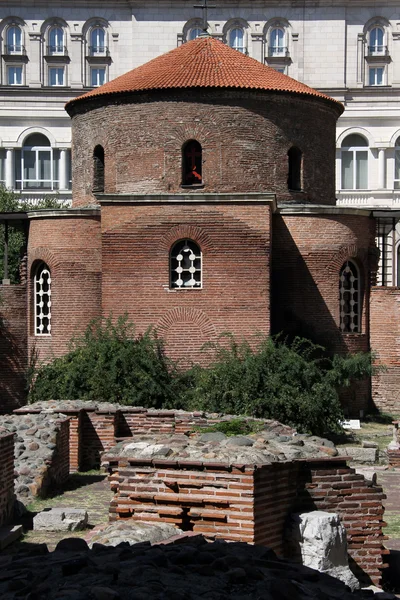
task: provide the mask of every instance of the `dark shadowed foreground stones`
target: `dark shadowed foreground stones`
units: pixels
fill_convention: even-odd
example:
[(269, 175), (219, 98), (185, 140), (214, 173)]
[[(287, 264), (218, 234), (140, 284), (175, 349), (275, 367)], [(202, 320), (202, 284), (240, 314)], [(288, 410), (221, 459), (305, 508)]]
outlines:
[(132, 545), (125, 542), (114, 548), (95, 544), (92, 550), (88, 550), (83, 540), (74, 539), (83, 543), (78, 546), (70, 544), (68, 540), (53, 553), (34, 555), (32, 549), (29, 556), (0, 556), (0, 599), (5, 600), (91, 600), (289, 600), (336, 600), (379, 599), (370, 591), (358, 591), (353, 593), (340, 581), (303, 566), (278, 559), (272, 550), (263, 547), (237, 543), (216, 542), (208, 544), (200, 535), (187, 538), (180, 538), (172, 544), (151, 546), (149, 542)]

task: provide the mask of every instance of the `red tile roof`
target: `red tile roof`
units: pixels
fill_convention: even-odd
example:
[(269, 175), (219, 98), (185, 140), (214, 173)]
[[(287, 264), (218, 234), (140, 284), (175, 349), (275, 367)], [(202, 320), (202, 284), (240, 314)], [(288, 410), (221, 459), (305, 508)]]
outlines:
[(155, 90), (194, 88), (230, 88), (253, 89), (292, 93), (322, 98), (335, 104), (338, 110), (343, 109), (342, 105), (328, 96), (277, 71), (211, 37), (200, 37), (176, 48), (117, 78), (70, 101), (67, 106), (71, 106), (83, 100), (94, 97), (125, 93)]

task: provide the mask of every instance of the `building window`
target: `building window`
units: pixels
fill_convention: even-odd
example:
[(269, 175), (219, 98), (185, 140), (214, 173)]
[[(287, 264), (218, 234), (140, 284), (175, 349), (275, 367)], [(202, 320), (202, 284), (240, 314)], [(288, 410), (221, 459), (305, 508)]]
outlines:
[(287, 50), (285, 42), (285, 33), (284, 29), (280, 28), (274, 28), (270, 31), (269, 40), (269, 56), (274, 57), (282, 57), (286, 56)]
[(35, 335), (39, 336), (51, 334), (51, 276), (49, 268), (45, 263), (40, 263), (36, 270), (34, 278), (34, 315), (35, 325), (34, 327)]
[(190, 289), (201, 288), (202, 284), (202, 256), (200, 248), (194, 241), (187, 239), (176, 242), (170, 251), (170, 287), (176, 289)]
[(23, 85), (23, 67), (21, 66), (7, 66), (7, 81), (8, 85), (15, 86)]
[(341, 150), (341, 189), (368, 189), (368, 142), (361, 135), (355, 134), (351, 134), (344, 139)]
[(105, 41), (105, 30), (101, 27), (96, 27), (91, 30), (90, 35), (90, 46), (89, 48), (91, 56), (99, 56), (97, 55), (103, 56), (107, 54), (107, 49)]
[(372, 56), (375, 55), (382, 55), (386, 53), (385, 37), (384, 30), (380, 27), (373, 27), (369, 33), (369, 39), (368, 54)]
[(187, 39), (190, 41), (198, 38), (203, 32), (202, 28), (196, 27), (194, 28), (193, 28), (189, 31)]
[(62, 28), (57, 26), (50, 29), (49, 36), (48, 55), (64, 55), (64, 33)]
[(22, 32), (19, 26), (10, 26), (7, 31), (7, 37), (6, 54), (23, 54), (22, 37)]
[(288, 152), (288, 189), (294, 191), (300, 191), (302, 188), (301, 182), (302, 166), (302, 152), (296, 147), (291, 147)]
[(105, 67), (101, 67), (97, 68), (92, 67), (90, 70), (90, 76), (91, 86), (94, 87), (98, 87), (102, 85), (106, 82), (106, 69)]
[(360, 333), (360, 280), (357, 266), (351, 261), (346, 261), (340, 271), (340, 280), (339, 284), (340, 300), (340, 328), (342, 332), (349, 333)]
[(17, 190), (30, 189), (49, 190), (58, 189), (59, 185), (59, 150), (51, 148), (50, 142), (44, 134), (36, 133), (31, 135), (25, 140), (24, 145), (20, 150), (15, 150), (15, 185)]
[(97, 145), (93, 152), (93, 185), (92, 192), (104, 192), (105, 166), (104, 149), (101, 145)]
[(199, 142), (195, 140), (190, 140), (182, 147), (182, 185), (188, 186), (201, 185), (203, 181), (202, 178), (202, 148)]
[(230, 47), (244, 53), (246, 52), (244, 41), (244, 33), (243, 29), (237, 27), (230, 30), (228, 38), (229, 44)]
[(380, 86), (385, 85), (385, 67), (381, 66), (377, 67), (369, 67), (369, 85), (372, 86)]
[(65, 68), (63, 67), (49, 67), (48, 74), (49, 72), (49, 86), (55, 87), (64, 86), (65, 84)]

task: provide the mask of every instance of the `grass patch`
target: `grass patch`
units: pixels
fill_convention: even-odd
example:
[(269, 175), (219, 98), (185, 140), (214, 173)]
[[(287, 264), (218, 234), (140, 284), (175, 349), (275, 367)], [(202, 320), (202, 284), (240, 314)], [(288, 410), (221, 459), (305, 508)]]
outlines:
[(400, 515), (398, 512), (386, 511), (385, 510), (384, 519), (387, 524), (387, 527), (385, 527), (384, 534), (389, 536), (391, 538), (400, 538)]
[(228, 436), (246, 435), (258, 432), (264, 430), (264, 423), (250, 420), (237, 418), (228, 421), (224, 421), (204, 428), (202, 427), (196, 427), (191, 431), (198, 433), (220, 432)]

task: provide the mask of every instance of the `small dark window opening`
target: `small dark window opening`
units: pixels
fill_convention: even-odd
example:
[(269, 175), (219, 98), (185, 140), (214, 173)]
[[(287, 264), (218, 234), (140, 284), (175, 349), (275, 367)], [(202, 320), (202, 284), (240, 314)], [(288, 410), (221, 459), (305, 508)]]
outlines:
[(288, 165), (289, 169), (288, 174), (288, 190), (299, 191), (302, 189), (301, 182), (302, 155), (302, 153), (297, 147), (291, 147), (288, 152)]
[(104, 148), (99, 145), (95, 147), (93, 154), (93, 192), (104, 192), (104, 177), (105, 173), (104, 158)]
[(202, 185), (202, 148), (199, 142), (195, 140), (190, 140), (182, 147), (182, 185)]

